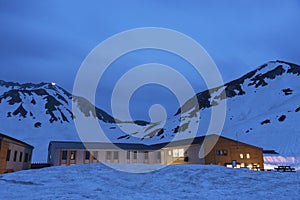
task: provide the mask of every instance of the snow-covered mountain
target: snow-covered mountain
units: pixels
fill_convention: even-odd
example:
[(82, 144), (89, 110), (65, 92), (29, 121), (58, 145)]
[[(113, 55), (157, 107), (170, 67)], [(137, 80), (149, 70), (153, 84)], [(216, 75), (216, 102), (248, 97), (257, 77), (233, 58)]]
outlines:
[[(116, 123), (122, 123), (108, 114), (104, 111), (96, 107), (96, 108), (88, 101), (82, 97), (74, 96), (59, 86), (54, 83), (46, 83), (34, 84), (30, 83), (22, 84), (10, 82), (0, 81), (0, 132), (27, 142), (35, 147), (35, 151), (33, 156), (33, 160), (46, 160), (47, 147), (50, 140), (65, 140), (78, 141), (80, 140), (75, 129), (74, 120), (76, 117), (72, 109), (72, 101), (74, 101), (76, 106), (75, 107), (79, 112), (81, 114), (88, 118), (89, 117), (96, 118), (104, 129), (106, 131), (113, 132), (116, 127)], [(137, 127), (145, 122), (140, 121), (138, 122), (124, 122), (128, 126)]]
[[(184, 138), (190, 136), (189, 125), (199, 122), (198, 136), (206, 133), (211, 115), (211, 107), (216, 107), (221, 105), (223, 101), (227, 100), (227, 108), (225, 125), (221, 135), (232, 138), (270, 150), (274, 150), (283, 155), (288, 156), (292, 156), (300, 161), (300, 96), (300, 66), (290, 63), (282, 61), (271, 61), (246, 74), (240, 78), (227, 83), (223, 86), (204, 91), (197, 94), (197, 98), (199, 103), (198, 109), (192, 101), (188, 101), (180, 108), (175, 116), (167, 121), (163, 129), (153, 134), (153, 140), (159, 138), (159, 140), (167, 140), (178, 134)], [(178, 127), (178, 120), (181, 120), (183, 125)]]
[[(201, 92), (196, 95), (198, 101), (199, 107), (195, 106), (192, 98), (185, 103), (182, 107), (178, 109), (176, 115), (168, 119), (164, 122), (146, 126), (143, 141), (147, 143), (151, 143), (166, 142), (171, 140), (176, 136), (177, 139), (181, 139), (193, 137), (193, 128), (197, 123), (199, 127), (197, 135), (205, 135), (208, 131), (208, 127), (211, 117), (212, 107), (222, 106), (225, 100), (227, 104), (225, 124), (221, 134), (224, 136), (261, 147), (266, 150), (273, 150), (286, 157), (275, 162), (287, 162), (294, 165), (300, 164), (300, 94), (300, 66), (295, 64), (282, 61), (271, 61), (246, 74), (240, 78), (232, 81), (222, 86)], [(123, 140), (130, 140), (131, 136), (122, 137)]]
[[(187, 138), (195, 136), (193, 128), (195, 124), (200, 126), (196, 135), (203, 135), (207, 133), (212, 107), (219, 107), (225, 100), (227, 104), (227, 110), (225, 124), (222, 135), (268, 149), (273, 150), (287, 156), (300, 156), (300, 127), (298, 123), (300, 119), (300, 66), (282, 61), (272, 61), (263, 65), (241, 77), (222, 86), (198, 93), (197, 98), (200, 106), (198, 108), (192, 100), (187, 101), (177, 112), (174, 116), (163, 122), (148, 123), (143, 121), (123, 122), (115, 119), (103, 110), (95, 107), (83, 97), (74, 96), (54, 83), (24, 84), (0, 81), (0, 132), (25, 141), (35, 146), (34, 161), (46, 161), (47, 147), (50, 140), (79, 140), (73, 118), (77, 119), (72, 109), (72, 101), (75, 102), (75, 107), (83, 116), (97, 119), (100, 125), (110, 139), (115, 142), (130, 142), (150, 144), (171, 141), (176, 135), (176, 139)], [(120, 127), (126, 131), (121, 131)]]

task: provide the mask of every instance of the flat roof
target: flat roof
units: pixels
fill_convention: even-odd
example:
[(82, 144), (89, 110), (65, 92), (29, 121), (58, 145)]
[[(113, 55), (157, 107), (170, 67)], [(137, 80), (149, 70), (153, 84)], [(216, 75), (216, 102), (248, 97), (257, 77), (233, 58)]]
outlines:
[(167, 147), (173, 147), (189, 145), (196, 144), (202, 144), (206, 137), (216, 137), (216, 136), (221, 138), (233, 141), (238, 142), (242, 144), (262, 149), (262, 148), (248, 144), (228, 138), (214, 134), (211, 134), (211, 135), (195, 137), (195, 138), (186, 139), (173, 141), (148, 145), (139, 143), (115, 143), (93, 142), (84, 142), (62, 141), (50, 141), (48, 149), (52, 146), (57, 149), (57, 148), (62, 149), (115, 149), (119, 148), (125, 150), (158, 150)]
[(20, 143), (33, 149), (34, 147), (33, 146), (26, 143), (20, 140), (14, 138), (1, 133), (0, 134), (0, 140), (3, 140), (1, 139), (6, 138), (10, 140), (14, 141), (18, 143)]

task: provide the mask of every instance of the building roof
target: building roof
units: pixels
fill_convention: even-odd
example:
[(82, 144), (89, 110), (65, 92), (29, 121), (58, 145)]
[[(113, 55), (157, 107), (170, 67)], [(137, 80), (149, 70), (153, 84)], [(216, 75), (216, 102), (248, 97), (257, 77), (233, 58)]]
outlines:
[(13, 141), (17, 143), (19, 143), (32, 149), (35, 148), (33, 146), (26, 143), (22, 141), (6, 135), (1, 133), (0, 134), (0, 140), (4, 140), (2, 139), (6, 138)]
[[(189, 145), (196, 144), (202, 144), (206, 137), (220, 137), (229, 140), (234, 141), (236, 141), (231, 139), (223, 137), (218, 135), (212, 134), (213, 135), (201, 136), (194, 138), (180, 140), (169, 142), (161, 143), (150, 145), (135, 143), (114, 143), (92, 142), (81, 142), (55, 141), (51, 141), (49, 144), (49, 150), (52, 145), (53, 148), (66, 149), (113, 149), (134, 150), (157, 150), (162, 149), (166, 147), (173, 147)], [(239, 143), (258, 148), (261, 148), (255, 146), (240, 142)]]
[(273, 154), (275, 155), (280, 154), (278, 153), (274, 150), (263, 150), (263, 154)]

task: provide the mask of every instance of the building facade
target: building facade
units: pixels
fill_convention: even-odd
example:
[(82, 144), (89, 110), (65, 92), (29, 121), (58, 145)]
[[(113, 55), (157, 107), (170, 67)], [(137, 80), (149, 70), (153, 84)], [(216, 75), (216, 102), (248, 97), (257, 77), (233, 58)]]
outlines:
[(26, 143), (11, 137), (5, 135), (0, 133), (0, 174), (17, 171), (29, 169), (31, 165), (31, 163), (32, 151), (34, 147)]
[(118, 143), (97, 143), (89, 142), (85, 143), (77, 142), (71, 142), (53, 141), (49, 143), (48, 154), (48, 163), (54, 166), (65, 165), (65, 166), (79, 164), (102, 162), (113, 163), (134, 163), (157, 164), (212, 164), (225, 166), (229, 167), (246, 168), (261, 170), (263, 169), (263, 152), (262, 148), (257, 147), (216, 135), (210, 135), (190, 139), (175, 141), (171, 143), (164, 143), (152, 145)]

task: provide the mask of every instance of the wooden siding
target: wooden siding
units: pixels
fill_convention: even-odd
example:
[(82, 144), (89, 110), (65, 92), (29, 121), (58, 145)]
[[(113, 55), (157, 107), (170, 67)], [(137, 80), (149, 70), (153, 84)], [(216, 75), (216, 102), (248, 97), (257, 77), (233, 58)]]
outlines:
[[(264, 169), (263, 164), (263, 150), (260, 148), (235, 141), (228, 139), (220, 137), (217, 143), (212, 149), (205, 157), (205, 164), (214, 164), (226, 166), (227, 164), (231, 164), (233, 160), (235, 160), (237, 164), (243, 164), (244, 162), (245, 167), (249, 166), (250, 165), (259, 165), (259, 167), (262, 171)], [(220, 150), (225, 150), (227, 151), (227, 155), (217, 155), (217, 151), (219, 151)], [(247, 154), (249, 154), (251, 158), (247, 158)], [(243, 158), (240, 157), (240, 154), (242, 154)]]

